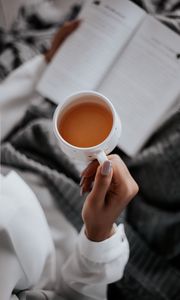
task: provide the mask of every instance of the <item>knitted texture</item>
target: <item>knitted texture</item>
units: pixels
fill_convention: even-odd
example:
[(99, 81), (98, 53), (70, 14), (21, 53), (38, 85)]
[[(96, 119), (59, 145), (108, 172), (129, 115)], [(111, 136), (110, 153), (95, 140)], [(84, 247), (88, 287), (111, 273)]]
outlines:
[[(130, 244), (131, 254), (122, 280), (109, 286), (108, 297), (114, 300), (118, 299), (129, 300), (133, 299), (144, 300), (180, 300), (180, 294), (180, 170), (180, 112), (176, 112), (153, 136), (138, 155), (132, 159), (129, 158), (117, 149), (113, 152), (119, 153), (124, 160), (140, 187), (140, 191), (138, 195), (129, 206), (126, 212), (125, 228)], [(19, 170), (33, 171), (44, 179), (44, 184), (50, 189), (55, 200), (70, 222), (79, 230), (82, 226), (81, 211), (84, 199), (79, 196), (79, 176), (74, 166), (60, 150), (52, 130), (52, 116), (55, 106), (49, 102), (42, 99), (35, 104), (30, 106), (22, 121), (18, 124), (4, 141), (1, 147), (1, 163), (5, 166), (13, 167)], [(144, 0), (136, 2), (176, 31), (180, 33), (180, 21), (179, 16), (180, 6), (179, 1)]]

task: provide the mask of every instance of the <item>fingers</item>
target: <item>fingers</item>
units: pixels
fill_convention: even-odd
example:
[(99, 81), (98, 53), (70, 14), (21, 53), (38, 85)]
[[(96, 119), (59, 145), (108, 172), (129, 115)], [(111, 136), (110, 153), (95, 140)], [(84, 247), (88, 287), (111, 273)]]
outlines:
[[(105, 239), (109, 237), (112, 233), (112, 225), (116, 220), (117, 218), (128, 204), (132, 197), (137, 193), (138, 189), (137, 185), (132, 177), (123, 161), (116, 155), (112, 155), (108, 156), (109, 160), (103, 163), (100, 167), (97, 162), (93, 162), (84, 170), (83, 175), (86, 180), (90, 181), (94, 177), (94, 184), (92, 190), (88, 195), (85, 200), (82, 212), (82, 217), (84, 221), (85, 225), (86, 231), (88, 238), (94, 241), (100, 241)], [(95, 177), (94, 176), (94, 172), (96, 172)]]
[(77, 29), (81, 22), (80, 20), (75, 20), (73, 21), (64, 23), (64, 24), (57, 32), (54, 38), (53, 43), (60, 46), (65, 39), (72, 33)]
[[(82, 187), (81, 191), (82, 193), (89, 192), (92, 190), (92, 185), (94, 181), (97, 169), (99, 165), (99, 162), (96, 160), (95, 160), (91, 162), (87, 167), (81, 174), (81, 178), (80, 185)], [(109, 155), (108, 158), (110, 160), (113, 162), (119, 160), (120, 158), (116, 155)], [(113, 165), (115, 165), (114, 162)]]
[[(124, 200), (124, 202), (129, 202), (137, 193), (139, 189), (137, 184), (131, 175), (125, 164), (118, 155), (109, 155), (108, 158), (111, 162), (112, 163), (113, 175), (111, 185), (111, 190), (113, 193), (117, 191), (117, 192)], [(94, 180), (96, 175), (98, 179), (98, 176), (99, 164), (96, 159), (95, 161), (91, 162), (86, 169), (82, 172), (81, 187), (81, 194), (85, 193), (86, 192), (91, 192), (92, 194), (92, 188), (96, 193), (96, 190), (94, 190), (95, 186), (101, 185), (103, 190), (103, 184), (102, 186), (101, 180)], [(121, 197), (117, 198), (120, 199)], [(105, 182), (105, 177), (104, 180)]]
[(97, 168), (98, 168), (99, 164), (97, 160), (95, 160), (91, 162), (87, 167), (81, 174), (81, 177), (89, 177), (93, 176), (96, 172)]
[(118, 155), (110, 155), (108, 158), (112, 161), (113, 171), (113, 176), (112, 180), (113, 188), (117, 190), (119, 195), (121, 195), (123, 196), (118, 199), (122, 198), (125, 204), (125, 205), (138, 193), (139, 189), (139, 188), (135, 180), (134, 180), (125, 164), (120, 158)]
[(95, 160), (91, 162), (87, 167), (81, 174), (81, 179), (80, 183), (81, 189), (81, 194), (85, 193), (86, 192), (90, 192), (92, 190), (92, 186), (96, 173), (97, 169), (99, 165), (98, 161), (96, 160)]
[(72, 32), (77, 29), (82, 21), (78, 19), (76, 20), (65, 22), (64, 26), (60, 29), (63, 30), (64, 30), (64, 32), (68, 35)]
[[(89, 177), (93, 176), (96, 172), (97, 169), (99, 165), (99, 162), (97, 160), (93, 160), (84, 170), (81, 174), (81, 177)], [(109, 160), (117, 162), (121, 162), (125, 167), (125, 165), (118, 155), (114, 154), (107, 156), (108, 160)]]
[(102, 165), (98, 167), (95, 178), (93, 188), (91, 192), (91, 195), (94, 202), (99, 201), (100, 204), (104, 204), (104, 200), (107, 192), (111, 183), (112, 178), (113, 174), (112, 164), (111, 161), (107, 160)]
[[(96, 160), (95, 160), (91, 162), (81, 174), (81, 182), (80, 180), (81, 192), (82, 194), (86, 192), (90, 192), (92, 189), (92, 185), (94, 181), (98, 166), (99, 166), (99, 162)], [(109, 155), (108, 158), (109, 159), (113, 161), (118, 159), (118, 155), (116, 158), (116, 155)]]
[(75, 21), (65, 22), (65, 23), (61, 29), (60, 27), (60, 29), (57, 33), (55, 37), (55, 41), (59, 43), (61, 43), (72, 33), (78, 28), (81, 22), (81, 20), (73, 20)]

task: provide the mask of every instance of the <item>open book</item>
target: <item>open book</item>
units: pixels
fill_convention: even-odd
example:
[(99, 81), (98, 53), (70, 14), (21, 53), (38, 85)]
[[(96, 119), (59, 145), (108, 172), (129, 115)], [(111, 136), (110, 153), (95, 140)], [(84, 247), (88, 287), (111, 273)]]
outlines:
[(38, 85), (38, 91), (56, 103), (63, 103), (66, 97), (75, 92), (86, 90), (95, 90), (100, 92), (109, 98), (114, 105), (119, 115), (122, 122), (122, 135), (119, 142), (119, 147), (126, 153), (131, 156), (136, 154), (161, 122), (164, 120), (177, 102), (180, 90), (180, 61), (177, 54), (180, 53), (180, 37), (175, 33), (148, 14), (143, 10), (128, 0), (106, 0), (96, 1), (90, 0), (83, 8), (79, 17), (83, 21), (77, 31), (72, 34), (57, 53), (45, 72), (42, 77)]

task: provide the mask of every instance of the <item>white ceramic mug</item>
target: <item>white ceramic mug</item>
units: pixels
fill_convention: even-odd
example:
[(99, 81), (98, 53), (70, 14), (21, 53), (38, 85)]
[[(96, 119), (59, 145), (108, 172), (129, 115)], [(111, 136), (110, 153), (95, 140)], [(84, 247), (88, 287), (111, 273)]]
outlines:
[[(118, 144), (121, 133), (121, 123), (120, 119), (115, 110), (110, 100), (103, 95), (97, 92), (91, 91), (84, 91), (77, 93), (70, 96), (65, 100), (63, 105), (59, 104), (56, 109), (54, 114), (53, 121), (54, 131), (57, 138), (62, 151), (66, 153), (71, 159), (86, 162), (97, 159), (101, 165), (107, 159), (106, 155), (110, 153)], [(112, 128), (109, 134), (104, 141), (99, 144), (87, 148), (83, 147), (83, 148), (72, 145), (62, 138), (58, 129), (58, 125), (63, 114), (72, 106), (76, 104), (84, 103), (85, 101), (90, 102), (97, 103), (105, 105), (112, 115), (113, 119), (113, 123)], [(90, 97), (91, 100), (89, 100), (89, 95)]]

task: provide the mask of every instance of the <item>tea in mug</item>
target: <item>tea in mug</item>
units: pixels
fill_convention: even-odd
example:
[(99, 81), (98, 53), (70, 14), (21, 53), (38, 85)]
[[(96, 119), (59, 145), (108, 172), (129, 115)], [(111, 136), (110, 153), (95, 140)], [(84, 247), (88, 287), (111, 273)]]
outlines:
[(111, 111), (105, 106), (99, 103), (93, 102), (85, 102), (76, 104), (65, 111), (60, 120), (58, 125), (58, 129), (61, 136), (65, 141), (74, 146), (83, 148), (92, 147), (97, 145), (103, 142), (107, 137), (111, 131), (113, 124), (113, 117)]

